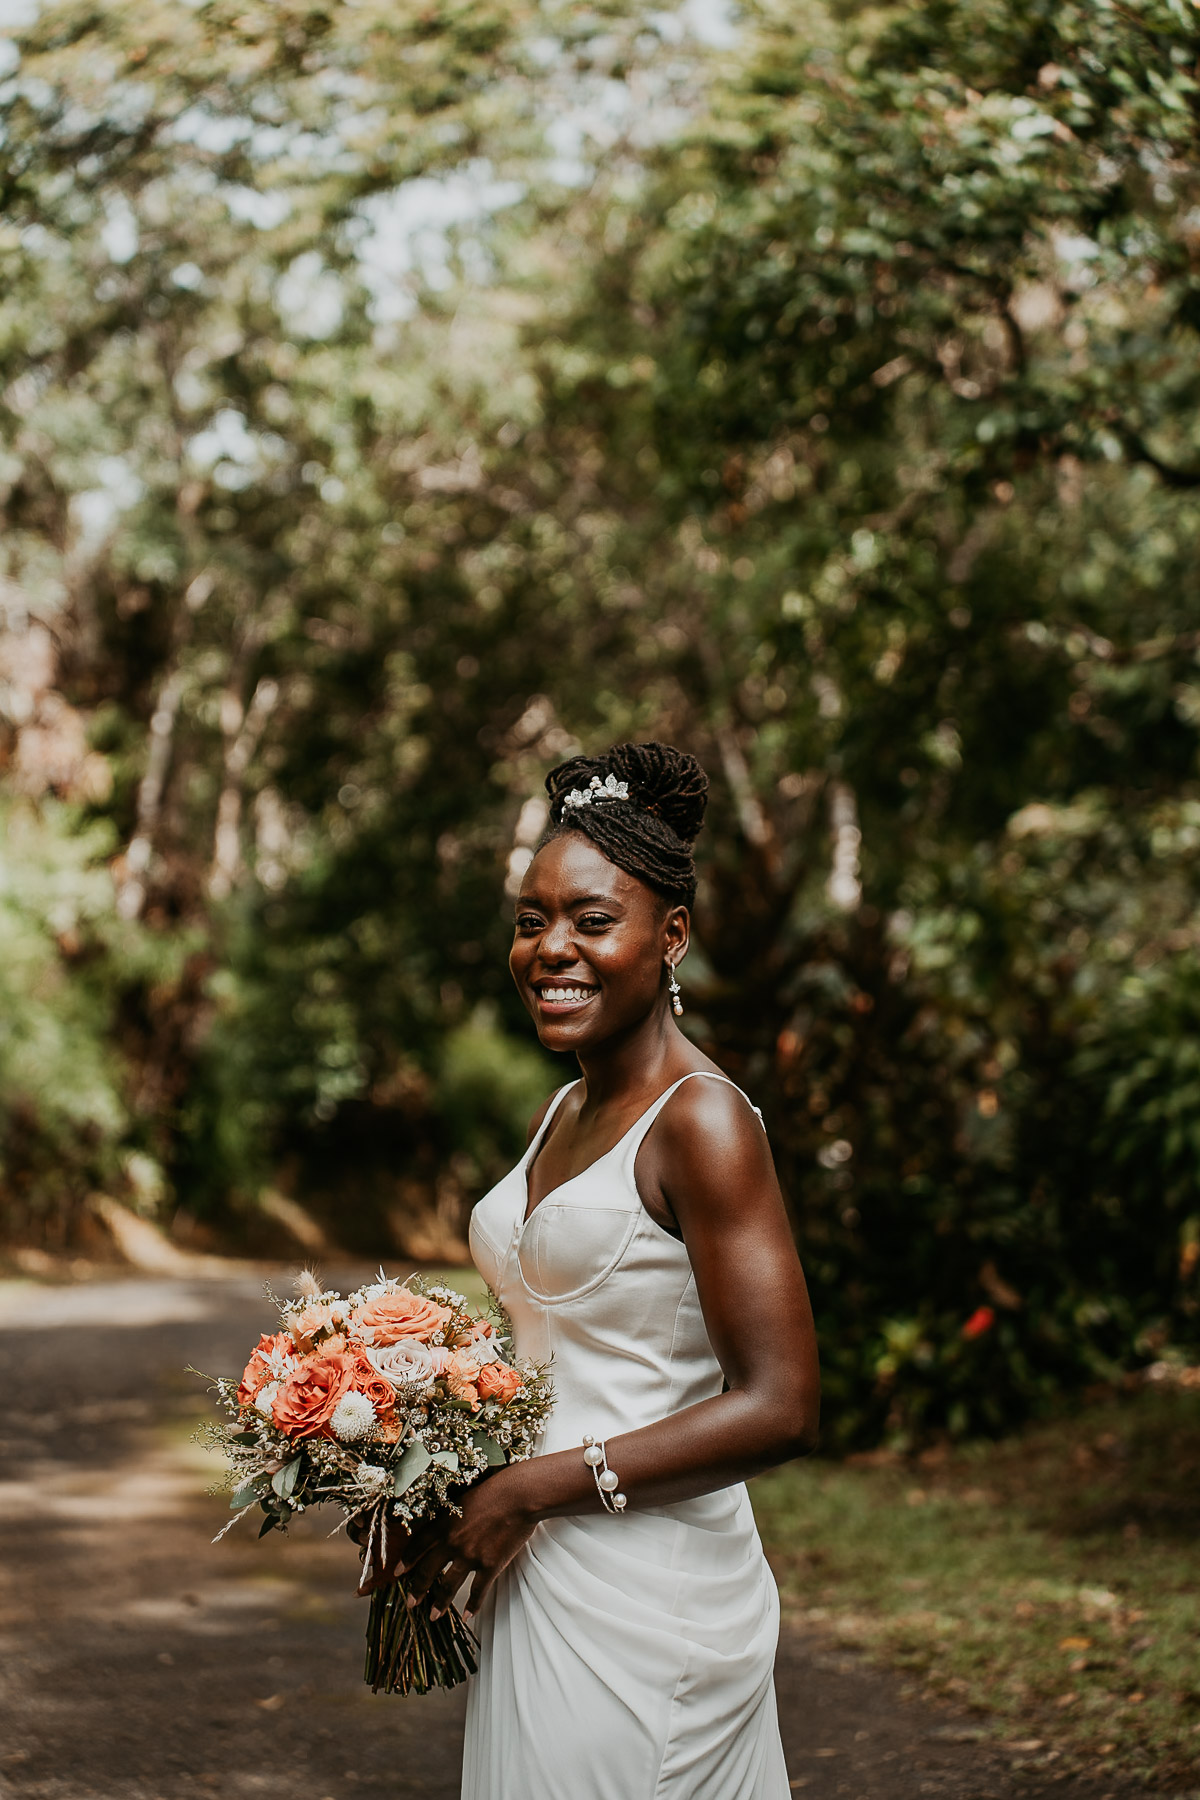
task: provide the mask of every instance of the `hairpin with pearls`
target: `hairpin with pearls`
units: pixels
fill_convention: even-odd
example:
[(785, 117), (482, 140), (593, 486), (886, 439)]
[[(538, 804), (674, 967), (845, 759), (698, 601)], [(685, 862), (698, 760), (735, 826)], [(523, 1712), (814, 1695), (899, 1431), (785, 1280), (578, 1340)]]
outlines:
[(595, 775), (586, 789), (573, 788), (562, 800), (562, 811), (578, 808), (599, 802), (629, 799), (628, 782), (619, 781), (611, 771), (603, 782)]

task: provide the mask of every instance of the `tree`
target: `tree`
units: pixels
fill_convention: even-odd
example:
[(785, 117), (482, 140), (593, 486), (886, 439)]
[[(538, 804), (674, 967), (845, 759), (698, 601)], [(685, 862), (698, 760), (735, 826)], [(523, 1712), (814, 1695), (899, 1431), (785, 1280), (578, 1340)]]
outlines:
[[(1197, 1151), (1188, 1098), (1195, 938), (1197, 409), (1195, 16), (1177, 4), (1088, 7), (962, 3), (870, 13), (760, 8), (743, 56), (641, 190), (610, 189), (586, 233), (612, 247), (589, 262), (542, 362), (546, 415), (564, 436), (586, 431), (605, 474), (613, 561), (635, 570), (648, 626), (640, 689), (726, 775), (721, 838), (701, 934), (714, 971), (702, 1004), (719, 1056), (776, 1097), (772, 1112), (826, 1318), (831, 1381), (841, 1430), (993, 1427), (1062, 1380), (1108, 1371), (1196, 1329)], [(1173, 1041), (1129, 1078), (1116, 1047), (1149, 1046), (1169, 1015)], [(1170, 1151), (1151, 1121), (1173, 1119)]]
[[(1059, 1388), (1195, 1343), (1200, 1206), (1194, 1088), (1196, 787), (1196, 19), (1182, 3), (911, 2), (880, 11), (817, 5), (748, 11), (736, 46), (706, 60), (633, 12), (437, 6), (397, 18), (378, 7), (47, 11), (4, 99), (10, 231), (3, 329), (7, 579), (56, 634), (58, 673), (11, 723), (10, 786), (51, 713), (75, 734), (50, 817), (68, 842), (108, 821), (116, 898), (78, 951), (95, 975), (91, 1042), (123, 1058), (106, 1145), (70, 1164), (74, 1194), (149, 1152), (165, 1172), (164, 1203), (228, 1221), (268, 1179), (289, 1182), (363, 1249), (433, 1216), (445, 1239), (517, 1141), (519, 1115), (552, 1080), (507, 989), (499, 880), (537, 841), (540, 775), (577, 743), (654, 733), (694, 747), (714, 775), (713, 827), (687, 987), (690, 1025), (764, 1102), (824, 1322), (834, 1432), (845, 1441), (1000, 1427)], [(414, 193), (459, 206), (463, 181), (483, 202), (398, 289), (380, 274)], [(43, 1108), (44, 1146), (67, 1129)]]

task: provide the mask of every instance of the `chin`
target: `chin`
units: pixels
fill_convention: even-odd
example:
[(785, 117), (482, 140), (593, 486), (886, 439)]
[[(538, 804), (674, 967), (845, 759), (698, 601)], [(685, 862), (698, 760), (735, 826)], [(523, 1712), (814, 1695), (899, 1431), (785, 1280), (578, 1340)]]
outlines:
[(580, 1017), (559, 1019), (534, 1017), (534, 1022), (538, 1037), (543, 1046), (558, 1052), (571, 1053), (588, 1050), (605, 1039), (610, 1034), (605, 1021), (597, 1016), (586, 1019)]
[(587, 1046), (593, 1034), (582, 1031), (567, 1022), (535, 1022), (538, 1037), (543, 1046), (551, 1049), (570, 1052)]

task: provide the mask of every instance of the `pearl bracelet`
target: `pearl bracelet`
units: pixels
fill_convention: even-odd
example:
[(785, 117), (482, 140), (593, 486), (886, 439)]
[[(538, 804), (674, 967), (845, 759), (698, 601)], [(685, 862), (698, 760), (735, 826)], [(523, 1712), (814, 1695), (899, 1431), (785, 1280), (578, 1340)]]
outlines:
[(591, 1468), (601, 1500), (606, 1510), (615, 1514), (623, 1512), (627, 1505), (627, 1497), (619, 1491), (619, 1478), (616, 1472), (608, 1467), (604, 1441), (587, 1434), (583, 1439), (584, 1462)]

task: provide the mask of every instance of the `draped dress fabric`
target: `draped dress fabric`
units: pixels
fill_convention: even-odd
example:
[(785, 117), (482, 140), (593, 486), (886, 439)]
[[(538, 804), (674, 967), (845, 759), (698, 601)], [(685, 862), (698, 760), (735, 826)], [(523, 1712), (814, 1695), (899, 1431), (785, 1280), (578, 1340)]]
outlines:
[[(778, 1634), (778, 1595), (761, 1547), (745, 1487), (740, 1484), (680, 1503), (558, 1518), (543, 1521), (495, 1585), (476, 1621), (483, 1654), (468, 1697), (462, 1800), (787, 1800), (789, 1789), (779, 1736), (772, 1675)], [(681, 1082), (661, 1095), (614, 1148), (541, 1200), (526, 1222), (527, 1172), (568, 1088), (559, 1091), (524, 1159), (475, 1207), (470, 1234), (474, 1262), (511, 1315), (518, 1355), (551, 1364), (557, 1400), (537, 1453), (580, 1448), (586, 1432), (605, 1439), (648, 1425), (722, 1391), (723, 1374), (708, 1339), (686, 1247), (651, 1218), (637, 1192), (633, 1167), (644, 1137)]]

